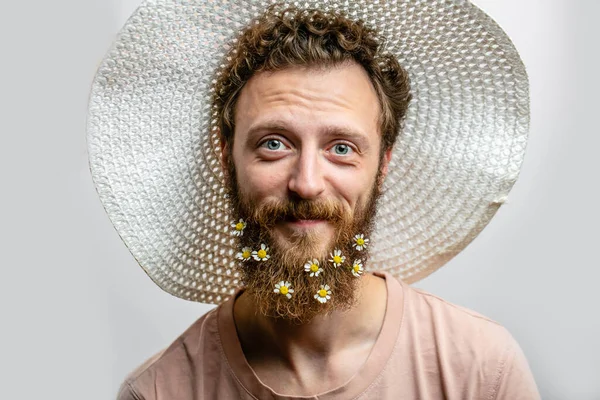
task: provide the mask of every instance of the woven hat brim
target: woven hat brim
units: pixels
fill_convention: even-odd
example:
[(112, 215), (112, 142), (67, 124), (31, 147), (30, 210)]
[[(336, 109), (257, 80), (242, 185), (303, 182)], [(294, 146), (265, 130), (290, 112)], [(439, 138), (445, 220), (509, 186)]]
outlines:
[[(90, 167), (98, 194), (119, 235), (147, 274), (164, 290), (184, 299), (217, 304), (227, 299), (241, 283), (235, 260), (235, 242), (230, 233), (231, 220), (219, 162), (219, 148), (211, 107), (211, 94), (214, 76), (221, 67), (229, 45), (243, 27), (264, 11), (271, 1), (223, 1), (219, 2), (154, 0), (145, 2), (128, 20), (97, 72), (91, 92), (88, 119), (88, 138)], [(330, 2), (326, 0), (302, 2), (302, 7), (341, 10), (351, 18), (360, 18), (386, 37), (385, 50), (394, 54), (410, 74), (413, 97), (403, 131), (396, 144), (377, 214), (368, 269), (387, 271), (410, 284), (431, 274), (465, 248), (490, 221), (516, 181), (525, 151), (529, 126), (529, 99), (527, 74), (516, 50), (504, 31), (487, 15), (468, 1)]]

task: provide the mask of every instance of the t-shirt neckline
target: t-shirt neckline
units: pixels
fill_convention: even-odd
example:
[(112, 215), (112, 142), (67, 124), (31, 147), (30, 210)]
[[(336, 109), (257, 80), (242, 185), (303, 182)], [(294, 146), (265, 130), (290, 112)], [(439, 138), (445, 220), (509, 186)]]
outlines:
[(218, 328), (223, 355), (234, 377), (247, 392), (256, 398), (265, 399), (270, 398), (280, 400), (315, 399), (324, 400), (344, 398), (354, 398), (368, 389), (382, 372), (396, 344), (404, 313), (404, 293), (402, 285), (392, 276), (385, 272), (377, 272), (373, 274), (385, 279), (387, 291), (386, 309), (384, 319), (380, 333), (367, 359), (355, 375), (342, 385), (329, 391), (310, 396), (292, 396), (279, 394), (263, 383), (258, 377), (245, 358), (237, 333), (233, 316), (233, 306), (239, 291), (220, 307), (218, 311)]

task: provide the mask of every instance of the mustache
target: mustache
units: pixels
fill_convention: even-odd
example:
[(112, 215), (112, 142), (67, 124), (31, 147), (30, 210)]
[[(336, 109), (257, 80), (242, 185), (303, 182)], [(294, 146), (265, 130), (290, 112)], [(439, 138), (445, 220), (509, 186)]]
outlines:
[(337, 224), (341, 222), (346, 221), (351, 217), (349, 211), (344, 208), (342, 204), (333, 200), (311, 200), (299, 199), (297, 200), (270, 200), (263, 203), (258, 206), (249, 207), (252, 211), (249, 216), (249, 222), (253, 223), (266, 227), (271, 227), (280, 221), (303, 220), (325, 220)]

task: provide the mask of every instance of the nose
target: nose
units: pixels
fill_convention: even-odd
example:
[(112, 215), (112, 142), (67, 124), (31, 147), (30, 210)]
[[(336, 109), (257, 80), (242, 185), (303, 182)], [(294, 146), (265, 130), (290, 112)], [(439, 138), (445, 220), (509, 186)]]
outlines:
[(319, 165), (319, 151), (302, 151), (299, 156), (290, 177), (288, 185), (288, 189), (300, 198), (310, 200), (318, 197), (325, 191), (325, 182), (322, 169)]

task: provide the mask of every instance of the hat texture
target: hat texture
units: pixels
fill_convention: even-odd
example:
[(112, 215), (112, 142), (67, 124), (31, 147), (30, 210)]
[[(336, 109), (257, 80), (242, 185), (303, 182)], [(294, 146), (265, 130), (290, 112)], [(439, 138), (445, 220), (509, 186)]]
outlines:
[[(129, 18), (96, 74), (91, 93), (88, 118), (88, 139), (90, 168), (100, 199), (122, 240), (151, 279), (170, 294), (189, 300), (217, 304), (226, 300), (241, 283), (234, 256), (239, 250), (231, 233), (232, 220), (219, 159), (219, 141), (211, 102), (215, 75), (225, 66), (225, 55), (241, 29), (266, 10), (271, 1), (148, 0)], [(456, 255), (478, 235), (505, 200), (518, 175), (525, 150), (529, 125), (529, 99), (527, 73), (510, 39), (492, 19), (467, 0), (343, 1), (312, 0), (287, 4), (301, 7), (343, 11), (350, 19), (361, 19), (385, 37), (385, 51), (394, 54), (409, 73), (413, 98), (394, 151), (377, 212), (368, 269), (386, 271), (409, 283), (426, 277)]]

